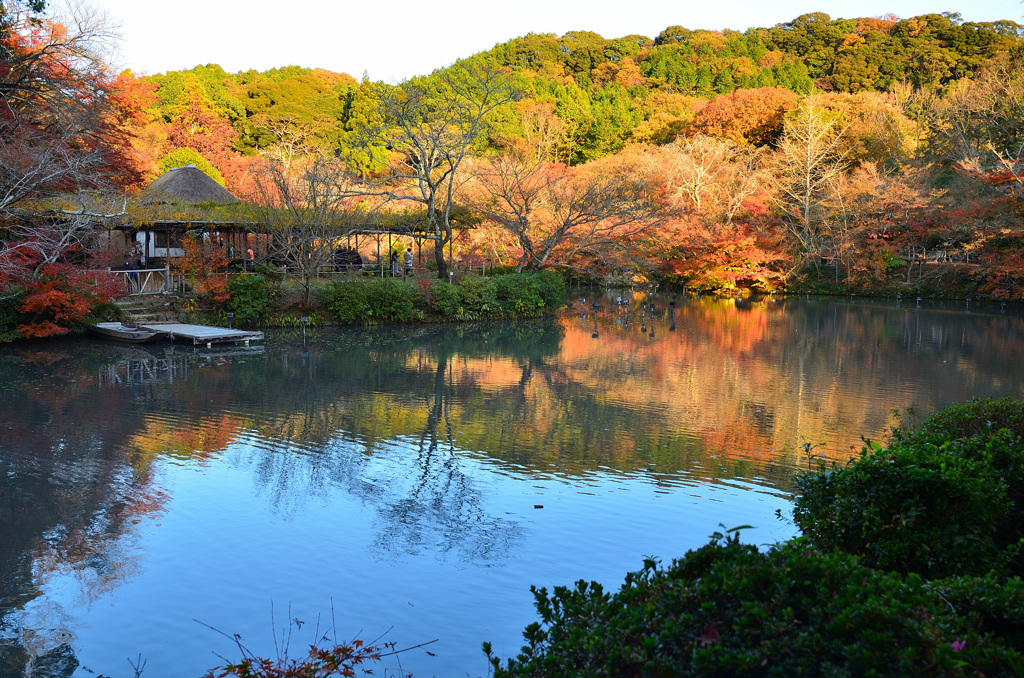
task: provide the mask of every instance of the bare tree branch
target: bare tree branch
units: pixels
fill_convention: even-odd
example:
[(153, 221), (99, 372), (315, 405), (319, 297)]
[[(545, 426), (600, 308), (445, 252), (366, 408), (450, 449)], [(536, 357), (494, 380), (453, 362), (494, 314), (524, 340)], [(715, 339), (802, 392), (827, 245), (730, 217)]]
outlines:
[(281, 261), (301, 279), (304, 292), (304, 302), (308, 304), (312, 282), (326, 266), (333, 264), (335, 252), (341, 239), (357, 230), (368, 216), (365, 211), (352, 204), (351, 190), (345, 183), (346, 172), (337, 160), (322, 155), (289, 169), (283, 162), (267, 160), (255, 176), (255, 201), (252, 210), (254, 219), (271, 229), (270, 256)]

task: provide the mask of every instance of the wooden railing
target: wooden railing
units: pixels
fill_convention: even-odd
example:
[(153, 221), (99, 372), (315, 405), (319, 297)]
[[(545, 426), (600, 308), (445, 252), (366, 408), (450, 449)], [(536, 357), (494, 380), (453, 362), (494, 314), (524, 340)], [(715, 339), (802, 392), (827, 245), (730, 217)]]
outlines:
[(171, 276), (168, 266), (163, 268), (128, 270), (118, 270), (108, 269), (108, 272), (120, 278), (128, 295), (135, 295), (167, 293), (171, 290)]

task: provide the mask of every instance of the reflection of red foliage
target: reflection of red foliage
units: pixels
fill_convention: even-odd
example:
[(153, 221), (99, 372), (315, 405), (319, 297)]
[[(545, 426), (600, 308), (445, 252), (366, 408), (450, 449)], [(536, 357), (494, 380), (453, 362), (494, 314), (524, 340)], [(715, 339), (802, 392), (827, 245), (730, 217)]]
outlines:
[(176, 444), (180, 449), (188, 452), (188, 456), (199, 459), (208, 459), (221, 453), (229, 447), (236, 438), (238, 433), (242, 426), (236, 418), (224, 415), (216, 418), (204, 419), (195, 427), (180, 427), (166, 433), (174, 438)]

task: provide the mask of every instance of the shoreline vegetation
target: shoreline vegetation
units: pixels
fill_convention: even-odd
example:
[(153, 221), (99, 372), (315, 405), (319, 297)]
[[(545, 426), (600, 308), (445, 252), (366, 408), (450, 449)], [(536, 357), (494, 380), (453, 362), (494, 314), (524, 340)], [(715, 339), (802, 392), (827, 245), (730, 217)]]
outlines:
[[(489, 270), (487, 275), (462, 272), (447, 282), (432, 277), (366, 276), (326, 281), (313, 285), (308, 302), (302, 303), (301, 292), (288, 285), (281, 270), (261, 265), (254, 273), (236, 273), (223, 279), (223, 291), (213, 292), (199, 285), (170, 305), (178, 319), (217, 325), (227, 324), (229, 312), (234, 325), (252, 329), (300, 327), (300, 318), (306, 318), (307, 326), (447, 323), (534, 318), (554, 314), (571, 305), (573, 291), (587, 290), (586, 295), (603, 288), (594, 281), (565, 281), (561, 274), (550, 270), (522, 273)], [(901, 287), (861, 295), (855, 291), (835, 290), (830, 294), (809, 286), (779, 292), (778, 297), (801, 296), (877, 298), (933, 300), (937, 297), (916, 297)], [(662, 287), (652, 284), (639, 291), (657, 291), (675, 298), (689, 295), (734, 296), (690, 288), (685, 285)], [(100, 311), (116, 318), (122, 311), (115, 306), (106, 306)], [(972, 302), (999, 301), (994, 299), (967, 297)], [(749, 291), (736, 291), (736, 298), (752, 296)], [(958, 297), (938, 297), (944, 300)]]
[(566, 306), (568, 290), (560, 275), (549, 271), (533, 273), (505, 273), (485, 277), (463, 276), (456, 282), (441, 281), (432, 278), (368, 277), (326, 283), (315, 288), (309, 302), (304, 304), (293, 298), (283, 303), (280, 276), (271, 271), (267, 274), (257, 273), (232, 276), (226, 284), (227, 295), (220, 300), (208, 294), (191, 296), (185, 303), (179, 317), (224, 324), (229, 312), (236, 326), (255, 328), (280, 327), (298, 327), (302, 317), (310, 327), (325, 325), (366, 325), (525, 319), (553, 313)]
[[(810, 13), (771, 27), (716, 31), (670, 26), (657, 35), (609, 38), (587, 31), (525, 35), (396, 85), (298, 66), (229, 74), (215, 64), (147, 76), (113, 70), (109, 57), (117, 38), (102, 16), (52, 13), (36, 0), (10, 0), (0, 10), (0, 89), (6, 103), (0, 121), (0, 342), (66, 334), (107, 315), (141, 264), (168, 266), (216, 308), (235, 293), (216, 281), (231, 266), (271, 263), (287, 268), (307, 310), (320, 271), (383, 260), (389, 271), (405, 270), (415, 247), (416, 271), (444, 282), (460, 270), (550, 271), (602, 286), (669, 286), (723, 295), (793, 292), (1024, 301), (1024, 26), (1014, 21), (967, 22), (958, 13), (849, 18)], [(527, 310), (509, 307), (447, 307), (438, 317), (507, 317)], [(170, 190), (169, 173), (188, 166), (211, 190)], [(419, 295), (443, 306), (451, 301), (438, 286)], [(236, 299), (237, 312), (260, 315)]]

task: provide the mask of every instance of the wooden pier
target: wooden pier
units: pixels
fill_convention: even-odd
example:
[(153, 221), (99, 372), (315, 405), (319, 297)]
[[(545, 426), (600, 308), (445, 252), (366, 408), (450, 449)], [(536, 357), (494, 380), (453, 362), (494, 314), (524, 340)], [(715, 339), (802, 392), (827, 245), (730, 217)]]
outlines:
[(263, 333), (259, 331), (249, 331), (201, 325), (176, 323), (151, 323), (147, 324), (138, 324), (139, 328), (157, 332), (170, 339), (191, 341), (193, 345), (203, 345), (210, 347), (214, 344), (231, 343), (249, 345), (250, 341), (259, 341), (264, 339)]

